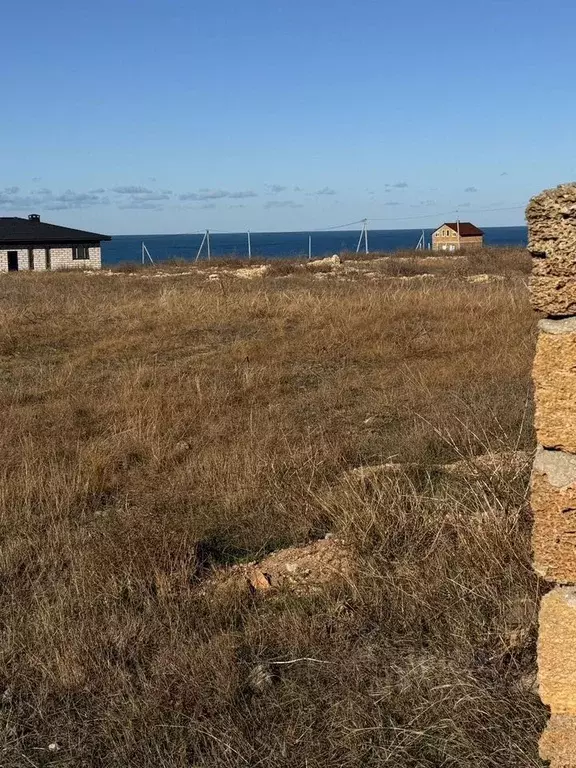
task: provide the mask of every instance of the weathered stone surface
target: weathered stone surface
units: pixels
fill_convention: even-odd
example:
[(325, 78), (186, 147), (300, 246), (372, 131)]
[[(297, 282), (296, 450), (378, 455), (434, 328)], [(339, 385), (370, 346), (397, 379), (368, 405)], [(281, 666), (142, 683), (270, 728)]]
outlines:
[(540, 259), (556, 263), (558, 267), (569, 267), (576, 258), (576, 183), (559, 185), (557, 188), (546, 190), (530, 200), (526, 212), (526, 216), (529, 229), (529, 241), (528, 248), (534, 254), (538, 254)]
[(532, 537), (534, 556), (534, 568), (539, 575), (548, 580), (563, 583), (576, 582), (576, 455), (555, 451), (539, 449), (536, 455), (532, 477), (531, 503), (534, 514)]
[(576, 332), (553, 333), (541, 332), (538, 337), (533, 372), (536, 411), (535, 422), (538, 443), (547, 448), (553, 448), (576, 453)]
[(576, 278), (549, 276), (540, 276), (533, 271), (530, 281), (530, 297), (532, 305), (536, 310), (553, 317), (563, 316), (576, 314)]
[(539, 686), (540, 696), (544, 704), (549, 706), (553, 715), (576, 715), (576, 587), (557, 587), (542, 599), (540, 610), (540, 622), (538, 644)]
[(557, 489), (566, 489), (576, 482), (576, 455), (559, 451), (543, 449), (540, 445), (536, 452), (534, 459), (533, 469), (535, 473), (539, 473), (546, 476), (550, 485)]
[(576, 317), (565, 317), (561, 319), (543, 319), (538, 322), (538, 327), (542, 332), (554, 335), (576, 332)]
[(553, 715), (549, 722), (547, 729), (542, 736), (540, 742), (540, 755), (542, 759), (550, 761), (550, 768), (576, 768), (576, 718), (562, 715)]
[(576, 278), (576, 252), (568, 258), (563, 259), (537, 256), (532, 252), (532, 275), (537, 277), (560, 278)]

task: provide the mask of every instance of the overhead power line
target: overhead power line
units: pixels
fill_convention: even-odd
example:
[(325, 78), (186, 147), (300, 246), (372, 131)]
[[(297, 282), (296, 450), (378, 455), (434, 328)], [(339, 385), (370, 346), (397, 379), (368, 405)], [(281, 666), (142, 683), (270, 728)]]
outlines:
[[(425, 218), (437, 218), (454, 214), (457, 214), (461, 212), (459, 208), (455, 208), (448, 211), (402, 217), (372, 218), (370, 220), (371, 222), (380, 221), (400, 221), (413, 220)], [(526, 205), (516, 205), (518, 206), (478, 209), (465, 209), (466, 215), (487, 212), (493, 212), (517, 210), (524, 209)]]

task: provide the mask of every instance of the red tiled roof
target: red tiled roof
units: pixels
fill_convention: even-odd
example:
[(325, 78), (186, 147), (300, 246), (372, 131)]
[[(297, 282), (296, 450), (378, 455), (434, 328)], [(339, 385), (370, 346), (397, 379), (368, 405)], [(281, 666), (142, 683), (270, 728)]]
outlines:
[(443, 226), (447, 227), (457, 232), (459, 229), (460, 236), (464, 237), (473, 236), (483, 236), (484, 232), (470, 222), (461, 222), (459, 223), (456, 222), (452, 223), (444, 223)]

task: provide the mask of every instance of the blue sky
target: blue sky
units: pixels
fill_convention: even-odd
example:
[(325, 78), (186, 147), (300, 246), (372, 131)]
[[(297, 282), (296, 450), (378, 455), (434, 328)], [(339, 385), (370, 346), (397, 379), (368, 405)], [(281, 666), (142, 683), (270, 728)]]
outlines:
[(375, 228), (436, 226), (451, 210), (484, 226), (522, 223), (525, 201), (542, 188), (575, 179), (576, 103), (572, 74), (576, 3), (562, 0), (549, 5), (539, 0), (428, 1), (344, 0), (101, 0), (97, 4), (81, 0), (26, 0), (3, 8), (2, 83), (3, 119), (0, 131), (0, 216), (40, 212), (45, 220), (116, 234), (190, 232), (207, 228), (231, 231), (317, 229), (367, 217)]

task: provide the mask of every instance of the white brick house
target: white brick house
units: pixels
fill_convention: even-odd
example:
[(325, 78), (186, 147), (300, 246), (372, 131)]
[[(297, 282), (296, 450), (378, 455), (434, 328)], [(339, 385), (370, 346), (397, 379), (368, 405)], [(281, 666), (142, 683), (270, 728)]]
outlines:
[(87, 269), (101, 269), (101, 240), (112, 240), (109, 236), (43, 223), (38, 215), (32, 214), (27, 219), (16, 217), (0, 217), (0, 272), (27, 270), (50, 270), (74, 268)]

